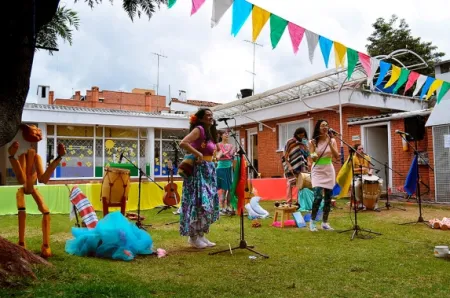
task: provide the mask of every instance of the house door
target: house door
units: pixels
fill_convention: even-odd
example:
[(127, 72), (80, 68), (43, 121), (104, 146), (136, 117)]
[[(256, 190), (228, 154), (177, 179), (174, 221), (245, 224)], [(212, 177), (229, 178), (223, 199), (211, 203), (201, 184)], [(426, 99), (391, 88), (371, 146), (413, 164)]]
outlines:
[[(259, 172), (258, 165), (258, 136), (256, 128), (254, 129), (248, 130), (248, 150), (247, 148), (248, 157), (250, 161), (256, 170)], [(256, 178), (257, 174), (252, 171), (251, 170), (252, 174), (251, 177)]]

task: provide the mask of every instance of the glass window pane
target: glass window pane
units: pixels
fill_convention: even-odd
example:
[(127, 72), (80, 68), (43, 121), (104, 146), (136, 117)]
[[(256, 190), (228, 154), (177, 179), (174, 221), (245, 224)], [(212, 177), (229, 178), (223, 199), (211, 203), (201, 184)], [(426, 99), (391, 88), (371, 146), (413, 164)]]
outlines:
[[(137, 165), (138, 157), (138, 147), (137, 140), (118, 140), (107, 139), (105, 142), (105, 166), (118, 167), (122, 168), (126, 168), (130, 170), (130, 176), (138, 176), (138, 171), (131, 164)], [(120, 166), (119, 163), (120, 156), (123, 151), (124, 158)]]
[(96, 127), (96, 137), (102, 137), (103, 135), (103, 127)]
[(55, 172), (55, 177), (58, 178), (90, 177), (93, 177), (94, 173), (93, 166), (93, 140), (79, 139), (72, 139), (58, 138), (57, 142), (63, 144), (66, 148), (66, 154), (60, 164), (57, 168)]
[(162, 139), (176, 139), (181, 140), (188, 134), (188, 130), (186, 129), (184, 130), (162, 130)]
[(159, 140), (155, 140), (155, 144), (154, 145), (155, 149), (154, 158), (154, 172), (155, 176), (160, 176), (161, 174), (161, 168), (160, 159), (161, 161), (160, 155), (161, 141)]
[(96, 139), (95, 159), (95, 177), (103, 177), (104, 172), (103, 169), (103, 140), (101, 139)]
[(47, 135), (50, 136), (54, 136), (54, 125), (47, 125)]
[(157, 129), (153, 130), (155, 131), (155, 139), (160, 139), (161, 137), (161, 129)]
[(62, 125), (58, 125), (57, 128), (57, 136), (74, 137), (72, 136), (81, 137), (93, 137), (93, 127), (91, 126), (82, 126)]
[(138, 129), (136, 128), (127, 129), (121, 128), (106, 127), (105, 130), (105, 137), (110, 138), (136, 138), (137, 140), (138, 134)]

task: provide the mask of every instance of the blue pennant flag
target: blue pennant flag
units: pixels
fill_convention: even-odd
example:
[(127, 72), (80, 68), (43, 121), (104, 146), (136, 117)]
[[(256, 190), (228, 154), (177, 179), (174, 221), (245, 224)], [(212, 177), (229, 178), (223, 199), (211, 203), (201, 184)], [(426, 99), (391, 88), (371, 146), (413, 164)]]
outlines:
[(411, 164), (410, 168), (405, 181), (404, 188), (408, 195), (413, 195), (416, 191), (418, 176), (418, 156), (416, 155), (413, 160)]
[(380, 61), (380, 70), (379, 75), (377, 81), (375, 85), (378, 87), (383, 81), (383, 80), (385, 77), (391, 66), (391, 64), (383, 61)]
[(253, 6), (252, 4), (244, 0), (235, 0), (233, 4), (232, 13), (232, 34), (235, 38), (238, 33), (251, 13)]

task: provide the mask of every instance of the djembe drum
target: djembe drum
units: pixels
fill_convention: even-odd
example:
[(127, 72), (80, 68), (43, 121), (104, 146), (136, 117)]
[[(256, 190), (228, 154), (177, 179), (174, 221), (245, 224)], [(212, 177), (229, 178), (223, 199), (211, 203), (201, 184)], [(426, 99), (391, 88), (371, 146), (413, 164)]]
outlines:
[(379, 199), (381, 194), (380, 185), (380, 179), (378, 176), (372, 175), (371, 176), (367, 175), (363, 175), (362, 179), (363, 205), (367, 208), (365, 209), (374, 210)]
[(297, 188), (299, 191), (303, 189), (304, 188), (312, 189), (311, 174), (312, 173), (299, 173), (298, 177), (297, 178), (297, 182), (296, 184)]
[(126, 203), (128, 199), (128, 194), (130, 186), (130, 170), (124, 169), (105, 167), (105, 172), (102, 183), (101, 197), (103, 206), (103, 215), (106, 216), (109, 212), (109, 207), (120, 207), (121, 213), (125, 216), (126, 207)]

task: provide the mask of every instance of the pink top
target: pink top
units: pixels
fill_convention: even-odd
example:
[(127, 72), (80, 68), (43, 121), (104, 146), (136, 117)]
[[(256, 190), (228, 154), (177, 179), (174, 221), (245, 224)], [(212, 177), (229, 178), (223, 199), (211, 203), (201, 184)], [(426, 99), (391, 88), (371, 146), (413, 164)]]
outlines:
[(216, 147), (215, 143), (211, 140), (206, 141), (206, 135), (203, 126), (198, 125), (200, 126), (195, 127), (200, 130), (200, 137), (189, 145), (193, 147), (205, 156), (212, 156)]
[[(312, 187), (320, 187), (328, 189), (333, 189), (336, 183), (336, 179), (335, 170), (331, 161), (329, 164), (318, 164), (314, 163), (312, 167), (311, 174), (311, 179)], [(332, 152), (330, 147), (327, 142), (320, 142), (316, 148), (315, 153), (323, 159), (323, 158), (332, 159)], [(331, 146), (333, 146), (337, 149), (336, 139), (331, 139)]]
[(235, 158), (233, 157), (235, 152), (234, 147), (232, 144), (226, 143), (228, 144), (218, 143), (220, 150), (222, 153), (220, 160), (232, 160)]

